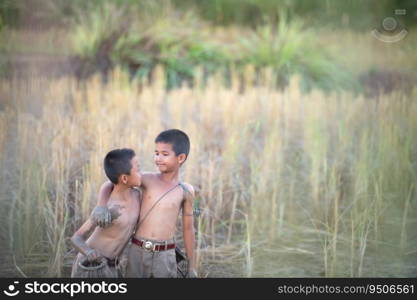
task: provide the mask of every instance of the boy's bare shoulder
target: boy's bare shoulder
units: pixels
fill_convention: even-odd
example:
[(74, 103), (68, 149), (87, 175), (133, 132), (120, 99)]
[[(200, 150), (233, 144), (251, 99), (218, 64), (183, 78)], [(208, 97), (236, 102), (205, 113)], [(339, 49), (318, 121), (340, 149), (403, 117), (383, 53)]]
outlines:
[(141, 175), (141, 179), (142, 183), (141, 184), (141, 188), (146, 189), (151, 185), (157, 180), (157, 174), (159, 173), (151, 172), (142, 172)]
[(181, 184), (186, 191), (188, 193), (192, 196), (194, 197), (195, 193), (194, 187), (190, 184), (186, 182), (181, 182)]
[(144, 180), (146, 181), (150, 180), (154, 180), (158, 178), (157, 177), (158, 173), (154, 172), (143, 172), (141, 173), (142, 181)]

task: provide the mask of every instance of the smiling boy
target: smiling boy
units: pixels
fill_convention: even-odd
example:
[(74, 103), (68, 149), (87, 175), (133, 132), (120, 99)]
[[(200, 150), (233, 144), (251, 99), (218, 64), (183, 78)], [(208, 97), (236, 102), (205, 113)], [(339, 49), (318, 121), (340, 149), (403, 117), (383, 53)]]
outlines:
[[(138, 227), (132, 241), (132, 245), (129, 250), (129, 257), (126, 276), (143, 278), (156, 277), (177, 277), (177, 269), (174, 238), (176, 229), (176, 223), (179, 212), (182, 208), (183, 236), (185, 249), (189, 263), (189, 277), (196, 277), (194, 253), (195, 235), (193, 220), (193, 212), (194, 190), (191, 184), (179, 182), (179, 169), (186, 160), (190, 149), (190, 142), (188, 137), (184, 132), (177, 129), (171, 129), (162, 132), (155, 138), (155, 150), (154, 161), (159, 171), (155, 173), (143, 173), (141, 186), (143, 197)], [(112, 182), (107, 182), (102, 185), (99, 195), (98, 206), (105, 206), (113, 187)]]

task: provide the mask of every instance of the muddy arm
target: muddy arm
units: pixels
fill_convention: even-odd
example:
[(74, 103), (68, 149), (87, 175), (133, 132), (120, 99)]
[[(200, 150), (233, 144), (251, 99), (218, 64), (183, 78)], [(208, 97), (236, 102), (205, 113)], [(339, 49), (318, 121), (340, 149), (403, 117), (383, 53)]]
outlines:
[(86, 256), (89, 261), (94, 261), (99, 259), (103, 256), (98, 251), (90, 247), (86, 244), (85, 238), (87, 234), (93, 230), (96, 226), (89, 218), (74, 234), (70, 239), (72, 244), (74, 248), (84, 255)]
[(112, 217), (111, 213), (107, 207), (107, 204), (114, 186), (110, 181), (105, 181), (100, 188), (98, 196), (98, 201), (97, 205), (93, 210), (91, 216), (92, 221), (98, 226), (104, 228), (110, 225), (112, 221)]

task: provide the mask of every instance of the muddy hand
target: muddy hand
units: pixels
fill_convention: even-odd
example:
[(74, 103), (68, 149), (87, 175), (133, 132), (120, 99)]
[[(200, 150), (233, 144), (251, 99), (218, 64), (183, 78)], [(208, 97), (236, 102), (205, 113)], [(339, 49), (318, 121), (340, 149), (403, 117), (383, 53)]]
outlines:
[(100, 252), (94, 249), (91, 249), (86, 252), (87, 261), (88, 260), (90, 262), (97, 262), (101, 260), (102, 258), (102, 256)]
[(109, 209), (111, 217), (111, 221), (115, 220), (116, 219), (121, 215), (120, 210), (122, 207), (119, 205), (115, 205)]
[(109, 209), (105, 206), (96, 206), (92, 212), (91, 217), (94, 223), (100, 227), (104, 228), (110, 225), (112, 220), (112, 215)]

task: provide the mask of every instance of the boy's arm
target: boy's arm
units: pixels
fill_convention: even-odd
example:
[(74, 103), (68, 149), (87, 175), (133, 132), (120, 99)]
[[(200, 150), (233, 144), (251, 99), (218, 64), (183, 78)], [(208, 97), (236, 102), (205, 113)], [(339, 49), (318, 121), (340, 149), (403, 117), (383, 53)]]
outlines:
[(91, 216), (91, 218), (95, 224), (101, 227), (106, 227), (110, 225), (112, 221), (111, 214), (108, 208), (107, 209), (107, 204), (110, 197), (110, 195), (114, 187), (113, 183), (109, 181), (105, 181), (100, 188), (98, 196), (98, 201), (97, 205), (93, 210)]
[[(103, 228), (107, 227), (111, 224), (114, 219), (118, 217), (119, 214), (109, 210), (107, 206), (109, 199), (114, 187), (114, 185), (111, 181), (107, 180), (108, 181), (104, 182), (100, 188), (98, 196), (98, 202), (96, 206), (93, 210), (91, 216), (93, 222), (97, 225)], [(149, 176), (152, 176), (152, 173), (142, 173), (142, 183), (140, 187), (144, 190), (146, 188)]]
[(195, 270), (195, 258), (194, 254), (195, 238), (194, 221), (193, 214), (194, 190), (191, 185), (187, 184), (186, 187), (188, 191), (185, 194), (185, 200), (183, 206), (183, 214), (182, 218), (183, 224), (183, 236), (185, 249), (189, 263), (189, 273), (188, 271), (190, 277), (197, 277), (197, 274)]
[(101, 258), (102, 256), (100, 252), (99, 251), (88, 246), (85, 241), (85, 238), (88, 232), (92, 231), (96, 226), (92, 221), (90, 218), (74, 233), (74, 234), (71, 238), (71, 242), (75, 249), (77, 250), (87, 257), (88, 261), (95, 261)]
[(110, 181), (108, 180), (102, 184), (99, 191), (98, 197), (98, 201), (97, 206), (107, 206), (109, 199), (114, 187), (114, 184)]

